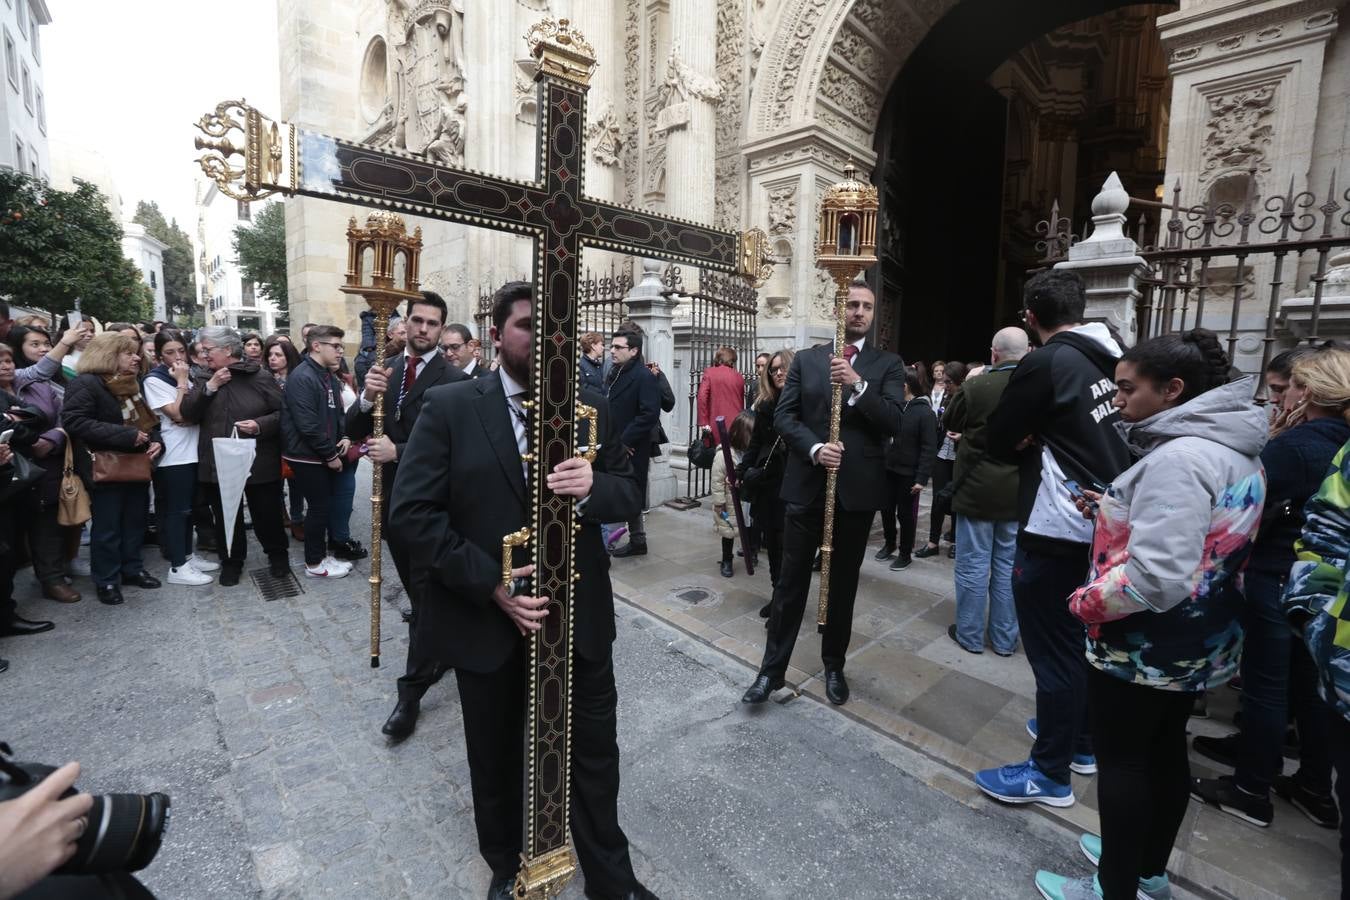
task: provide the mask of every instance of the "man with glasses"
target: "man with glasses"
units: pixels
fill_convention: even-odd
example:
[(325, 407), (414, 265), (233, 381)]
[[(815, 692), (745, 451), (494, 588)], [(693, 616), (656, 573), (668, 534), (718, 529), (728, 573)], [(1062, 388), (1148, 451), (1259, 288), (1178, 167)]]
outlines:
[(445, 327), (439, 343), (447, 361), (466, 376), (472, 378), (480, 378), (488, 372), (487, 367), (480, 364), (475, 356), (472, 345), (473, 336), (465, 324), (453, 323)]
[(313, 326), (305, 340), (306, 356), (287, 378), (282, 418), (283, 456), (294, 471), (293, 483), (303, 494), (307, 508), (304, 525), (306, 577), (342, 578), (351, 573), (351, 564), (328, 555), (328, 523), (332, 497), (338, 490), (337, 478), (343, 468), (343, 458), (352, 442), (344, 436), (345, 418), (341, 400), (341, 385), (334, 372), (343, 355), (343, 331), (333, 326)]
[[(432, 649), (444, 644), (445, 636), (434, 633), (419, 614), (419, 594), (413, 590), (408, 561), (409, 548), (392, 538), (388, 515), (399, 465), (430, 388), (466, 379), (465, 374), (447, 361), (439, 351), (445, 333), (446, 303), (437, 293), (423, 290), (421, 298), (408, 303), (406, 341), (403, 353), (389, 365), (368, 370), (363, 393), (346, 415), (346, 435), (354, 441), (365, 443), (372, 463), (383, 465), (383, 532), (411, 607), (408, 655), (405, 674), (398, 679), (398, 703), (381, 731), (397, 741), (409, 737), (415, 728), (422, 696), (443, 674)], [(372, 440), (374, 400), (384, 393), (384, 436)]]

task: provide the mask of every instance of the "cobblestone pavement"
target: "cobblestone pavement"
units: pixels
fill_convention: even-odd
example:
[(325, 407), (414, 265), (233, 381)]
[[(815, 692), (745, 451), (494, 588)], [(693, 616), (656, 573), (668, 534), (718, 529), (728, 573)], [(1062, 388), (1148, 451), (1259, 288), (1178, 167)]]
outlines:
[[(429, 692), (417, 734), (403, 745), (389, 746), (377, 731), (391, 707), (406, 637), (395, 607), (384, 610), (384, 668), (368, 666), (367, 565), (339, 582), (303, 581), (303, 596), (267, 602), (250, 586), (128, 590), (124, 607), (102, 607), (90, 596), (72, 607), (41, 600), (27, 572), (18, 577), (22, 612), (57, 620), (55, 632), (0, 642), (12, 669), (0, 678), (0, 733), (24, 759), (83, 762), (82, 786), (93, 791), (166, 791), (174, 800), (170, 835), (143, 879), (161, 898), (482, 897), (489, 875), (477, 855), (458, 703), (450, 678)], [(1088, 871), (1072, 846), (1076, 835), (1052, 819), (995, 807), (963, 791), (945, 765), (807, 696), (746, 710), (737, 700), (752, 671), (743, 663), (631, 606), (620, 604), (616, 662), (624, 785), (620, 806), (639, 876), (664, 898), (1032, 897), (1035, 868)], [(565, 897), (582, 896), (575, 882)]]

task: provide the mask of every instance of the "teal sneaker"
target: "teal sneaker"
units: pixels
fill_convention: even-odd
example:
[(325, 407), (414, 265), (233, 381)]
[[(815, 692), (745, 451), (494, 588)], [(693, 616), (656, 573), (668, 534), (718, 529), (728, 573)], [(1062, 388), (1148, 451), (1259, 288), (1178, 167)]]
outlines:
[(1102, 848), (1101, 836), (1089, 833), (1085, 833), (1080, 838), (1078, 845), (1080, 850), (1083, 854), (1094, 866), (1099, 866)]
[[(1173, 900), (1169, 881), (1165, 873), (1151, 878), (1141, 878), (1138, 883), (1137, 900)], [(1102, 841), (1100, 836), (1094, 834), (1086, 833), (1079, 838), (1078, 846), (1083, 855), (1095, 866), (1099, 865), (1102, 851)]]
[(1073, 878), (1052, 873), (1041, 869), (1035, 875), (1035, 885), (1044, 900), (1100, 900), (1103, 896), (1098, 886), (1096, 876)]

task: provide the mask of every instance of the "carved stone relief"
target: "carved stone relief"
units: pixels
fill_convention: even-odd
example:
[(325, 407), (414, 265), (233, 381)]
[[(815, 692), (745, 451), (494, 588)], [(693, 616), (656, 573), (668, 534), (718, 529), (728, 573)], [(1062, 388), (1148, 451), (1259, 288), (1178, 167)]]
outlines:
[(388, 39), (393, 77), (391, 96), (385, 112), (366, 137), (366, 142), (420, 154), (440, 164), (463, 165), (467, 99), (464, 74), (464, 0), (424, 0), (416, 5), (410, 0), (387, 0)]
[[(640, 8), (642, 0), (626, 0), (624, 7), (624, 36), (625, 54), (624, 95), (631, 101), (639, 96), (641, 85), (640, 50), (641, 45), (640, 22)], [(637, 115), (628, 115), (623, 150), (624, 188), (626, 201), (635, 206), (638, 202), (638, 139), (639, 119)]]
[(1274, 112), (1276, 84), (1270, 83), (1208, 97), (1209, 115), (1203, 152), (1203, 170), (1199, 177), (1201, 181), (1208, 180), (1221, 170), (1254, 168), (1269, 170), (1265, 157), (1273, 137), (1273, 124), (1269, 121)]
[(740, 152), (740, 142), (745, 92), (743, 80), (746, 48), (743, 0), (717, 0), (716, 73), (723, 90), (717, 113), (715, 136), (716, 173), (715, 184), (715, 226), (735, 230), (741, 222), (743, 164)]
[(775, 236), (795, 233), (796, 223), (796, 195), (797, 189), (795, 185), (787, 185), (773, 189), (768, 192), (768, 233)]
[(588, 145), (591, 149), (593, 158), (603, 165), (613, 167), (620, 165), (625, 138), (620, 127), (620, 122), (612, 106), (607, 107), (602, 115), (594, 117), (586, 133)]
[(537, 124), (537, 93), (534, 77), (538, 63), (532, 58), (515, 60), (514, 89), (515, 118), (522, 123), (533, 126)]
[(875, 123), (875, 118), (880, 108), (881, 98), (877, 91), (831, 61), (822, 72), (819, 92), (822, 99), (826, 99), (860, 126), (869, 130)]

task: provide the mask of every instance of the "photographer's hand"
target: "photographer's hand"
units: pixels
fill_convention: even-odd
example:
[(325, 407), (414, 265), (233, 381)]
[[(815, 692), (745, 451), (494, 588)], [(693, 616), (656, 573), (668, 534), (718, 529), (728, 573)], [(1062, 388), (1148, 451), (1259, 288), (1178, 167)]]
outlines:
[(76, 842), (87, 826), (87, 817), (93, 803), (92, 795), (81, 793), (64, 799), (60, 796), (74, 784), (80, 772), (80, 763), (72, 762), (58, 769), (19, 798), (0, 803), (0, 900), (14, 897), (65, 863), (75, 852)]

